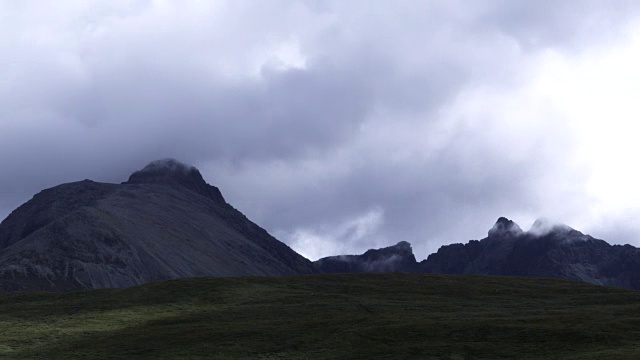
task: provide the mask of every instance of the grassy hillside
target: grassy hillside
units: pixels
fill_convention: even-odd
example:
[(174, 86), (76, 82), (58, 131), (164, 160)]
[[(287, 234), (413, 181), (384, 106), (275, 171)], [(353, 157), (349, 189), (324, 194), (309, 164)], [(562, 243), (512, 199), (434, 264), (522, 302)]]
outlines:
[(170, 359), (183, 358), (206, 359), (400, 359), (551, 358), (572, 359), (595, 358), (620, 359), (640, 358), (640, 292), (553, 279), (472, 276), (445, 276), (409, 274), (362, 274), (259, 278), (201, 278), (155, 283), (128, 289), (102, 290), (71, 293), (29, 293), (0, 295), (0, 359), (65, 359), (72, 358), (95, 359)]

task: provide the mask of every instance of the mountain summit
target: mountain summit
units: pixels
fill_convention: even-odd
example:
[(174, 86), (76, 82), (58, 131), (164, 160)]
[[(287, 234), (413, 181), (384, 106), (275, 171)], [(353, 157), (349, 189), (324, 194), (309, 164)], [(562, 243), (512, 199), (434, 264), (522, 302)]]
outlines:
[(200, 276), (223, 276), (301, 274), (317, 272), (313, 264), (252, 222), (226, 202), (217, 187), (207, 184), (197, 168), (169, 159), (156, 161), (135, 172), (122, 184), (99, 183), (88, 180), (60, 185), (43, 191), (15, 210), (0, 225), (0, 290), (70, 290), (130, 286), (158, 280)]
[(134, 172), (124, 184), (163, 184), (176, 187), (182, 187), (200, 194), (208, 198), (217, 202), (223, 202), (225, 201), (221, 193), (217, 187), (207, 184), (198, 169), (194, 167), (180, 162), (174, 159), (164, 159), (151, 162), (141, 170)]
[(522, 229), (514, 222), (504, 217), (500, 217), (489, 231), (488, 234), (490, 236), (518, 236), (523, 234)]

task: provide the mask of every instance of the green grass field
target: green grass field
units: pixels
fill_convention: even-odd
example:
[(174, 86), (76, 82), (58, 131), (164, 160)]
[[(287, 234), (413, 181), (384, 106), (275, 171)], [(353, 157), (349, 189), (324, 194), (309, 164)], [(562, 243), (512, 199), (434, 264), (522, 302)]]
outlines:
[(189, 279), (155, 283), (128, 289), (115, 289), (66, 293), (24, 293), (0, 295), (0, 359), (132, 359), (463, 359), (586, 359), (640, 359), (640, 292), (569, 281), (533, 278), (399, 274), (368, 274), (277, 277), (214, 278)]

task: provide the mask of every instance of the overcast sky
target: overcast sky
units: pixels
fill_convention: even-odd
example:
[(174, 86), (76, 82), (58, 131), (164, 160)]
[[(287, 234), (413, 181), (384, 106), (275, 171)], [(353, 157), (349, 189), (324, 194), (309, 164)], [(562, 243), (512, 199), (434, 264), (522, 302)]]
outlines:
[(342, 253), (358, 253), (404, 240), (412, 243), (418, 260), (445, 244), (483, 238), (499, 216), (507, 216), (527, 230), (536, 218), (545, 216), (612, 243), (640, 243), (640, 1), (539, 0), (293, 1), (0, 1), (0, 219), (43, 188), (87, 178), (105, 182), (120, 182), (152, 160), (171, 157), (198, 167), (208, 182), (219, 187), (227, 201), (300, 253), (312, 259)]

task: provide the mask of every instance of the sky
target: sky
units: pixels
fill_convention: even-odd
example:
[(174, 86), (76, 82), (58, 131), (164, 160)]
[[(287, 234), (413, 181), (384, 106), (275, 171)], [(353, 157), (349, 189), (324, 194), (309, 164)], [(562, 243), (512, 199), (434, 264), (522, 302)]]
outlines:
[(546, 217), (612, 243), (640, 245), (640, 124), (640, 1), (529, 0), (420, 0), (120, 1), (0, 1), (0, 219), (44, 188), (84, 179), (117, 183), (155, 159), (174, 158), (197, 167), (209, 183), (219, 187), (228, 202), (295, 250), (313, 260), (328, 255), (359, 253), (403, 241), (410, 242), (419, 261), (443, 245), (483, 238), (499, 216), (509, 217), (526, 231), (537, 218)]

